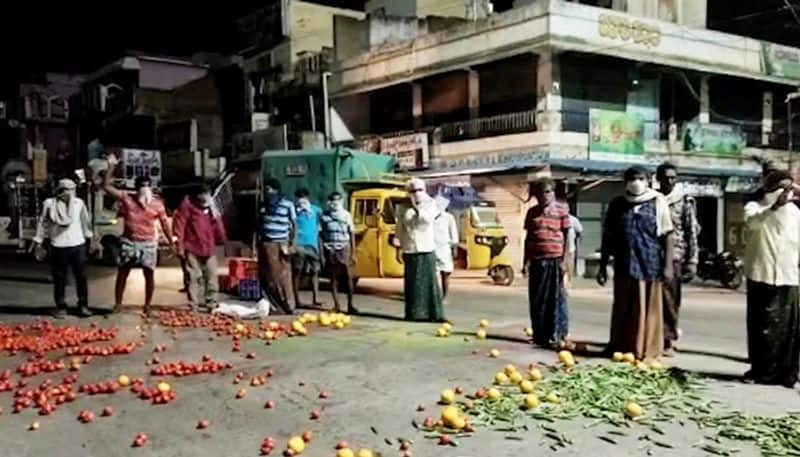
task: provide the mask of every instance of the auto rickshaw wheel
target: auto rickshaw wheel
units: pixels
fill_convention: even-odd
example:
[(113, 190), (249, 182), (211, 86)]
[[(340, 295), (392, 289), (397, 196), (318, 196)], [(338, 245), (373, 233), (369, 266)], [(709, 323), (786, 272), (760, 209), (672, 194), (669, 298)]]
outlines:
[(490, 274), (495, 285), (507, 286), (511, 286), (514, 280), (514, 271), (512, 267), (507, 265), (501, 265), (493, 268)]

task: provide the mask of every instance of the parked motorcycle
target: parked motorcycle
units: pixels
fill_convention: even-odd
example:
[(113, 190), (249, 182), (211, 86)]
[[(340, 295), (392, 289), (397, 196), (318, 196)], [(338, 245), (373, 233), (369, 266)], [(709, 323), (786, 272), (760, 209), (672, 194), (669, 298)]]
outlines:
[(734, 254), (728, 251), (724, 251), (718, 254), (713, 254), (705, 249), (701, 249), (699, 253), (699, 261), (697, 275), (702, 281), (711, 280), (719, 280), (724, 287), (731, 289), (737, 289), (741, 286), (743, 279), (743, 262)]

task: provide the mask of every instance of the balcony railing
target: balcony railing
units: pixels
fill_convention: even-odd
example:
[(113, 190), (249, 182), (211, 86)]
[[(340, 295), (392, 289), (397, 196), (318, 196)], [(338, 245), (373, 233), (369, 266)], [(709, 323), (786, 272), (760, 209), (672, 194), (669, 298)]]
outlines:
[(441, 141), (446, 142), (457, 141), (515, 133), (528, 132), (536, 130), (536, 114), (535, 110), (524, 111), (511, 113), (444, 124), (441, 127)]

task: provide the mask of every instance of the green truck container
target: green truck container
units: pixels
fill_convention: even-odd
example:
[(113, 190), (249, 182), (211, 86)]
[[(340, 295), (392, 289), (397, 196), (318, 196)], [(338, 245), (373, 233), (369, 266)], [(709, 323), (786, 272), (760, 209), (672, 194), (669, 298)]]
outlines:
[(283, 193), (290, 198), (294, 198), (294, 193), (297, 189), (305, 187), (310, 191), (310, 200), (321, 206), (332, 192), (337, 191), (343, 194), (346, 200), (349, 193), (362, 187), (395, 187), (399, 183), (393, 174), (396, 164), (394, 157), (343, 148), (334, 149), (310, 150), (269, 151), (263, 152), (261, 164), (261, 192), (263, 196), (263, 183), (269, 178), (277, 178), (281, 183)]

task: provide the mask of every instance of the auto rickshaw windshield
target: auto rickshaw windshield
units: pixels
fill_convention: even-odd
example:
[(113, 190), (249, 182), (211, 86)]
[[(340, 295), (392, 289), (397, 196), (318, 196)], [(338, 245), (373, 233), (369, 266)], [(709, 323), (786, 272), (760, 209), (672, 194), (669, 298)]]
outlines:
[(396, 214), (400, 207), (405, 207), (407, 208), (411, 206), (411, 202), (409, 198), (391, 198), (386, 202), (384, 210), (382, 216), (385, 224), (391, 225), (396, 223)]
[(486, 228), (503, 227), (500, 221), (495, 207), (488, 206), (484, 207), (471, 207), (472, 216), (471, 219), (473, 227), (480, 228)]

